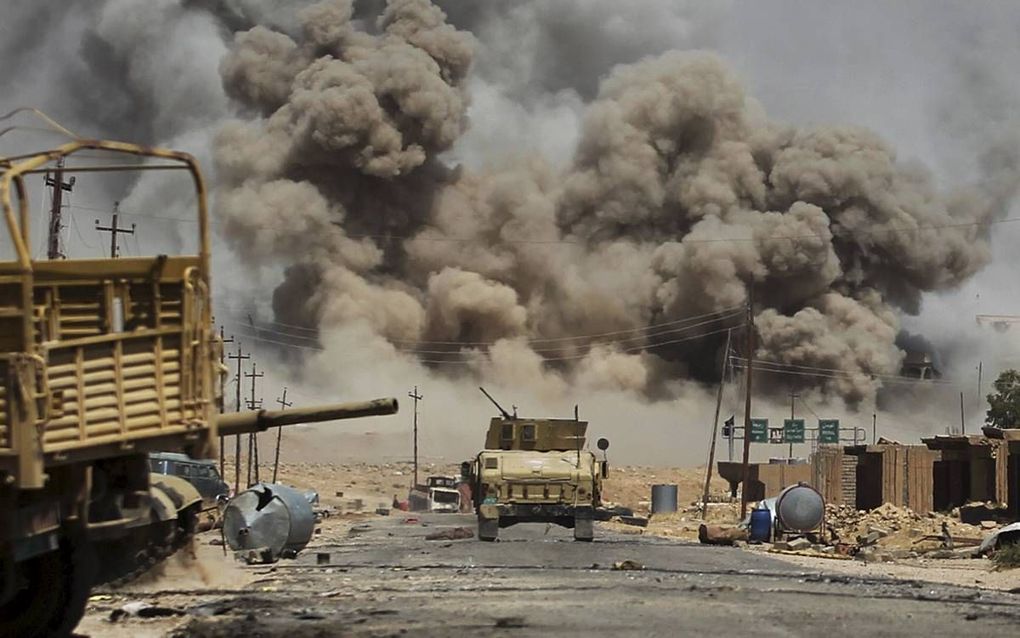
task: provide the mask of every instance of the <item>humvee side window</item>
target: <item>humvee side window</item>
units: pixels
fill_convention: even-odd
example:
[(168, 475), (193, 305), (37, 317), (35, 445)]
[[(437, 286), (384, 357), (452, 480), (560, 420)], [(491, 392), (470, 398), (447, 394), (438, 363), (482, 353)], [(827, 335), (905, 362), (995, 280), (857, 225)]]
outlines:
[(533, 424), (527, 424), (522, 426), (522, 441), (532, 442), (536, 440), (536, 426)]
[(512, 441), (514, 437), (513, 428), (513, 424), (508, 423), (502, 425), (501, 434), (501, 439), (504, 441)]
[(498, 459), (494, 457), (490, 457), (485, 459), (485, 469), (498, 469)]

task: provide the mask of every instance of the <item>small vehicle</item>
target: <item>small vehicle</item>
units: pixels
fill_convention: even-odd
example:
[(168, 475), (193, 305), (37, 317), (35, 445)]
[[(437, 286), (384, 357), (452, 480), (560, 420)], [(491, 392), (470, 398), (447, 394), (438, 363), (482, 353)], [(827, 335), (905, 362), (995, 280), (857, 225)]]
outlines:
[(230, 489), (228, 485), (222, 478), (214, 461), (201, 459), (193, 459), (185, 454), (169, 452), (154, 452), (149, 455), (150, 472), (158, 474), (177, 476), (186, 480), (193, 485), (206, 505), (215, 505), (230, 496)]
[[(468, 469), (478, 521), (478, 537), (484, 541), (495, 541), (501, 528), (528, 522), (553, 523), (574, 530), (575, 541), (593, 541), (595, 510), (601, 507), (602, 483), (608, 472), (608, 460), (598, 460), (594, 453), (584, 448), (587, 422), (575, 419), (531, 419), (509, 414), (483, 389), (482, 391), (502, 413), (490, 421), (485, 446)], [(610, 445), (605, 438), (598, 440), (598, 448), (604, 452)]]
[(457, 488), (458, 481), (455, 477), (441, 476), (432, 476), (427, 478), (425, 485), (416, 485), (409, 494), (409, 508), (413, 511), (424, 511), (442, 513), (457, 513), (460, 509), (460, 492)]

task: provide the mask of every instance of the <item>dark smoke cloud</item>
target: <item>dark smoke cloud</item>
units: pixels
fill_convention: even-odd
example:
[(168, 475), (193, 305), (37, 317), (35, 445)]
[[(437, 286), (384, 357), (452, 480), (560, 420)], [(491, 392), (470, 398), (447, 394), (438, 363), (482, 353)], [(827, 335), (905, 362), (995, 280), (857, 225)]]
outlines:
[[(840, 371), (825, 387), (853, 403), (873, 396), (880, 383), (874, 375), (898, 374), (903, 353), (896, 345), (900, 312), (916, 313), (924, 292), (955, 288), (989, 262), (987, 225), (1012, 197), (1016, 164), (1010, 154), (990, 155), (985, 180), (969, 189), (941, 194), (924, 168), (899, 162), (887, 144), (867, 130), (848, 127), (793, 128), (770, 122), (722, 60), (704, 53), (670, 53), (615, 67), (591, 94), (572, 160), (563, 170), (529, 157), (489, 172), (444, 169), (440, 158), (468, 128), (466, 80), (477, 46), (472, 36), (448, 23), (443, 12), (425, 0), (390, 1), (372, 23), (345, 1), (326, 2), (304, 10), (299, 34), (259, 26), (238, 34), (221, 67), (229, 95), (262, 118), (229, 126), (217, 140), (218, 165), (228, 184), (220, 209), (231, 230), (228, 238), (250, 261), (292, 263), (274, 298), (288, 321), (323, 327), (361, 321), (402, 349), (418, 348), (422, 360), (465, 361), (477, 372), (530, 374), (544, 359), (567, 377), (599, 378), (613, 386), (652, 394), (678, 372), (708, 377), (714, 373), (718, 337), (641, 351), (658, 340), (644, 337), (611, 343), (556, 338), (640, 329), (745, 303), (748, 284), (759, 292), (760, 358)], [(475, 345), (432, 351), (439, 342), (469, 342)], [(700, 327), (709, 334), (726, 322)]]
[[(852, 402), (875, 394), (876, 374), (897, 374), (903, 349), (895, 341), (905, 314), (918, 312), (929, 291), (952, 291), (972, 278), (992, 258), (985, 225), (1011, 203), (1019, 148), (1000, 132), (1015, 123), (1016, 88), (1007, 82), (1014, 20), (1009, 10), (996, 13), (998, 27), (989, 29), (969, 7), (926, 13), (921, 26), (936, 44), (956, 43), (957, 22), (975, 34), (955, 59), (955, 76), (930, 90), (949, 96), (929, 112), (888, 115), (901, 124), (933, 117), (964, 149), (937, 167), (968, 187), (945, 193), (923, 167), (897, 157), (888, 142), (861, 128), (821, 126), (795, 128), (768, 119), (728, 64), (708, 54), (668, 52), (672, 49), (721, 48), (732, 34), (728, 3), (619, 2), (329, 2), (250, 0), (109, 0), (84, 4), (14, 1), (0, 26), (5, 71), (0, 106), (38, 105), (82, 133), (172, 145), (204, 154), (215, 131), (220, 231), (244, 263), (277, 285), (271, 302), (277, 320), (329, 332), (360, 321), (398, 350), (423, 350), (418, 359), (467, 361), (462, 365), (427, 364), (453, 377), (466, 372), (516, 382), (525, 377), (663, 395), (673, 379), (716, 376), (721, 335), (641, 351), (662, 338), (532, 341), (629, 330), (740, 305), (752, 280), (759, 303), (760, 357), (845, 372), (824, 385)], [(860, 121), (868, 88), (847, 74), (830, 78), (796, 46), (765, 49), (755, 63), (733, 55), (742, 70), (781, 65), (819, 91), (843, 84), (861, 89), (835, 111), (837, 120)], [(810, 15), (740, 5), (740, 15), (753, 15), (738, 40), (753, 43), (766, 32), (813, 33)], [(787, 117), (811, 99), (757, 71), (755, 92)], [(128, 195), (128, 203), (174, 217), (175, 193), (140, 180)], [(234, 268), (216, 281), (243, 297), (248, 281)], [(901, 28), (898, 10), (881, 33)], [(461, 349), (426, 342), (479, 342)], [(889, 70), (874, 75), (882, 81), (901, 81)], [(713, 332), (725, 321), (682, 333)], [(457, 169), (450, 158), (477, 160)], [(28, 25), (46, 22), (42, 35)], [(241, 119), (225, 124), (230, 109)]]

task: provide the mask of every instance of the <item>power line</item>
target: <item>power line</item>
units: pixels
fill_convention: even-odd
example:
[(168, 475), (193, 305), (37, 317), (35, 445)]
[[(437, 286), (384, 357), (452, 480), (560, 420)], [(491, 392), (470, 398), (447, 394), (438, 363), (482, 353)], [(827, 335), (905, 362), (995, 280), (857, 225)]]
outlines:
[[(797, 235), (777, 235), (738, 237), (683, 238), (680, 243), (752, 242), (778, 240), (829, 240), (833, 238), (846, 239), (888, 234), (908, 234), (940, 230), (984, 227), (1009, 223), (1020, 222), (1020, 217), (1006, 217), (1006, 218), (982, 221), (882, 228), (844, 232), (839, 232), (843, 227), (836, 222), (828, 234), (812, 233)], [(494, 241), (485, 241), (477, 238), (461, 237), (439, 237), (422, 235), (364, 234), (344, 234), (351, 239), (367, 239), (391, 241), (420, 241), (440, 243), (485, 244), (490, 246), (519, 244), (538, 245), (589, 245), (590, 241), (560, 238), (536, 239), (525, 239), (499, 238)], [(198, 223), (198, 219), (154, 215), (136, 212), (122, 211), (122, 214), (183, 223)], [(98, 208), (77, 205), (74, 207), (86, 210), (103, 211)], [(218, 220), (211, 220), (211, 225), (218, 226), (222, 223)], [(742, 225), (734, 228), (750, 228)], [(339, 222), (332, 222), (339, 226)]]
[[(742, 323), (737, 325), (683, 338), (670, 340), (653, 344), (634, 346), (617, 350), (618, 353), (627, 354), (653, 350), (670, 345), (689, 341), (723, 333), (730, 329), (737, 329), (745, 325)], [(277, 345), (286, 348), (322, 352), (327, 350), (320, 346), (307, 346), (243, 334), (255, 341)], [(469, 365), (475, 361), (461, 359), (461, 360), (452, 359), (441, 360), (419, 359), (421, 363), (435, 364)], [(577, 360), (585, 358), (591, 353), (586, 353), (578, 355), (559, 357), (540, 357), (545, 362), (553, 362)], [(474, 352), (456, 352), (442, 353), (467, 357), (485, 357), (488, 353), (476, 351)], [(400, 354), (417, 354), (413, 351), (407, 351), (395, 349)]]
[[(664, 330), (662, 334), (731, 318), (742, 313), (741, 305), (717, 311), (676, 320), (654, 324), (642, 327), (601, 333), (560, 337), (532, 338), (523, 340), (527, 343), (552, 343), (596, 339), (617, 335), (634, 334), (633, 338), (658, 336), (654, 334), (640, 335), (641, 332), (654, 331), (660, 328), (675, 327), (675, 330)], [(392, 340), (396, 344), (471, 346), (493, 346), (496, 341), (441, 341), (419, 340)], [(317, 342), (318, 338), (298, 335), (289, 332), (257, 327), (248, 315), (246, 320), (254, 330), (274, 333), (279, 335), (292, 337), (303, 340)], [(319, 330), (269, 320), (267, 323), (317, 334)], [(680, 325), (714, 316), (714, 319), (694, 325), (680, 326)], [(240, 315), (230, 315), (240, 322)]]
[[(754, 365), (765, 365), (780, 368), (791, 368), (799, 370), (815, 371), (841, 374), (849, 377), (862, 375), (874, 378), (903, 380), (948, 385), (958, 385), (953, 380), (945, 379), (918, 379), (901, 375), (866, 372), (862, 371), (856, 372), (835, 368), (830, 368), (811, 366), (780, 362), (772, 360), (760, 359), (755, 359)], [(737, 356), (732, 356), (732, 358), (742, 365), (746, 360)]]
[[(836, 373), (808, 372), (793, 370), (789, 370), (753, 365), (752, 370), (781, 375), (801, 376), (815, 378), (824, 378), (844, 380), (852, 380), (856, 378), (864, 378), (875, 381), (892, 384), (919, 385), (937, 384), (942, 385), (954, 385), (950, 383), (932, 380), (924, 380), (907, 377), (902, 377), (875, 375), (863, 372), (857, 373)], [(740, 369), (745, 369), (745, 364), (735, 362), (734, 366)]]
[[(710, 320), (647, 334), (636, 334), (632, 336), (605, 340), (593, 340), (589, 342), (573, 344), (565, 344), (561, 347), (531, 348), (535, 353), (558, 353), (565, 347), (573, 346), (580, 347), (590, 347), (602, 345), (615, 345), (660, 337), (688, 331), (695, 328), (734, 318), (740, 314), (739, 311)], [(252, 337), (259, 339), (263, 333), (289, 338), (317, 345), (319, 342), (317, 338), (299, 335), (295, 335), (252, 325), (253, 332), (242, 332), (243, 336)], [(461, 354), (463, 350), (433, 350), (413, 348), (399, 348), (399, 352), (411, 354), (427, 354), (450, 355)], [(473, 347), (492, 347), (497, 342), (448, 342), (450, 346)], [(430, 342), (420, 342), (426, 345)], [(572, 337), (564, 339), (576, 339)]]

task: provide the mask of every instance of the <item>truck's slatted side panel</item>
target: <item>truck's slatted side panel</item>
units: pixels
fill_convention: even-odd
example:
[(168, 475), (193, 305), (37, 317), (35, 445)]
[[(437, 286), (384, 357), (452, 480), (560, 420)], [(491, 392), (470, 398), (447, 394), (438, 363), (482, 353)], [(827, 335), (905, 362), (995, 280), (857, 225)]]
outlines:
[(9, 433), (7, 411), (7, 390), (6, 386), (7, 370), (7, 366), (5, 362), (0, 362), (0, 450), (6, 449), (10, 448), (11, 443), (9, 437)]
[[(131, 325), (142, 325), (152, 327), (157, 327), (153, 312), (154, 307), (159, 315), (159, 327), (180, 327), (182, 323), (181, 315), (182, 301), (182, 290), (180, 284), (160, 284), (155, 291), (151, 283), (133, 283), (129, 288), (129, 301), (126, 311), (126, 316)], [(158, 295), (158, 306), (153, 303), (153, 294)]]
[[(94, 283), (61, 282), (36, 286), (35, 297), (37, 308), (37, 341), (67, 340), (107, 334), (109, 312), (106, 307), (104, 287)], [(147, 281), (130, 283), (126, 288), (116, 288), (116, 298), (125, 300), (123, 319), (127, 330), (143, 327), (156, 328), (157, 324), (155, 313), (159, 315), (158, 327), (173, 328), (182, 327), (182, 284), (165, 282), (156, 284)], [(51, 331), (46, 319), (48, 309), (52, 309), (56, 319)]]
[[(191, 297), (205, 292), (194, 276), (198, 258), (127, 259), (112, 265), (101, 259), (83, 263), (81, 268), (67, 262), (39, 262), (36, 267), (31, 305), (33, 339), (46, 363), (44, 384), (39, 388), (51, 395), (37, 406), (49, 414), (42, 434), (44, 452), (70, 452), (123, 439), (147, 438), (194, 425), (194, 420), (204, 415), (204, 395), (195, 388), (206, 382), (204, 349), (193, 347), (192, 325), (185, 326), (187, 312), (192, 322), (201, 322), (200, 308), (204, 307)], [(5, 272), (0, 273), (0, 353), (24, 351), (21, 277)], [(7, 362), (0, 359), (0, 453), (11, 449)], [(83, 273), (101, 271), (101, 275), (86, 277)]]
[[(57, 334), (53, 337), (64, 340), (104, 334), (105, 322), (105, 314), (101, 299), (102, 289), (94, 285), (63, 285), (54, 287), (59, 302)], [(37, 288), (37, 297), (40, 292)]]
[[(8, 353), (22, 350), (23, 346), (22, 339), (23, 329), (20, 298), (21, 287), (16, 277), (0, 276), (0, 352)], [(0, 451), (7, 450), (11, 447), (7, 396), (8, 370), (8, 362), (0, 359)]]
[[(45, 430), (44, 443), (48, 449), (65, 447), (114, 434), (156, 434), (163, 429), (163, 415), (165, 410), (167, 428), (181, 425), (195, 413), (192, 409), (184, 410), (180, 400), (180, 337), (176, 334), (75, 347), (50, 349), (49, 384), (52, 391), (62, 396), (63, 415), (50, 421)], [(162, 369), (157, 371), (157, 351)], [(162, 383), (156, 383), (156, 378), (162, 378)]]

